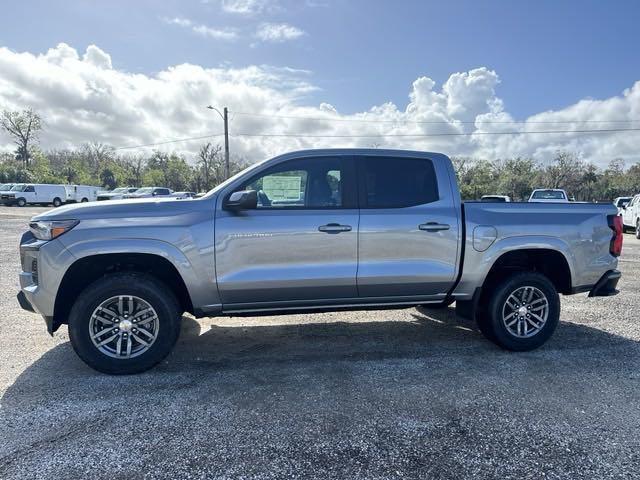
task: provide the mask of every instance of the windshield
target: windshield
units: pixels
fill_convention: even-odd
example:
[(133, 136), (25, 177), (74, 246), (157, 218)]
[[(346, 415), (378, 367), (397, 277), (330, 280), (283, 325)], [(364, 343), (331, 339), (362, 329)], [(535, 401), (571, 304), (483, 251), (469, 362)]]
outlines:
[(238, 178), (259, 167), (267, 160), (259, 162), (248, 167), (237, 173), (215, 187), (204, 195), (204, 198), (207, 198), (213, 195), (223, 189), (228, 185), (233, 182)]
[(537, 199), (548, 199), (555, 200), (553, 199), (564, 200), (565, 196), (562, 191), (546, 190), (535, 191), (532, 198)]
[(142, 188), (137, 190), (135, 193), (140, 194), (142, 194), (151, 193), (153, 189), (152, 187), (145, 187), (147, 188)]
[(23, 191), (26, 186), (25, 184), (17, 184), (12, 187), (10, 191)]
[(630, 198), (622, 198), (620, 199), (619, 199), (616, 206), (619, 207), (625, 206), (630, 202)]
[(0, 187), (0, 191), (6, 191), (10, 189), (13, 185), (14, 184), (1, 184)]

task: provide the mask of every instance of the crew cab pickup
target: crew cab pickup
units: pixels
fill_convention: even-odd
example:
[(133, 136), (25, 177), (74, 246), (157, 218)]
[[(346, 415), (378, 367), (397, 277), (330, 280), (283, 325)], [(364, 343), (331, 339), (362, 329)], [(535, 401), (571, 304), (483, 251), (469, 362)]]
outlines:
[(582, 204), (461, 202), (452, 163), (444, 154), (372, 149), (328, 149), (290, 153), (253, 165), (200, 198), (191, 200), (153, 199), (113, 201), (67, 206), (35, 216), (21, 240), (20, 305), (44, 316), (49, 334), (67, 323), (72, 346), (85, 363), (102, 372), (117, 374), (139, 372), (154, 366), (170, 352), (178, 336), (183, 312), (197, 316), (238, 316), (417, 306), (440, 308), (455, 303), (458, 314), (475, 320), (484, 336), (504, 348), (521, 352), (539, 347), (552, 335), (559, 321), (560, 295), (588, 292), (589, 296), (615, 295), (620, 273), (615, 269), (622, 246), (622, 224), (612, 204)]

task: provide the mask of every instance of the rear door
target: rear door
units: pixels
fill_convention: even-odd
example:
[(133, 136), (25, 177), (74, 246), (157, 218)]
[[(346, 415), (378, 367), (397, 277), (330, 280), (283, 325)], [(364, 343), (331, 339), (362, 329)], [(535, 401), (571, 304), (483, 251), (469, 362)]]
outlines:
[(215, 235), (216, 270), (219, 293), (225, 309), (260, 308), (314, 304), (358, 296), (356, 286), (358, 218), (355, 171), (351, 157), (337, 156), (322, 156), (289, 160), (275, 165), (256, 174), (234, 190), (255, 190), (259, 193), (257, 209), (237, 212), (224, 210), (220, 205), (232, 192), (228, 192), (219, 200), (216, 214)]
[(445, 162), (444, 158), (372, 156), (359, 158), (358, 167), (360, 198), (359, 256), (357, 280), (359, 295), (363, 297), (416, 296), (436, 299), (444, 296), (454, 283), (456, 271), (459, 231), (458, 206), (454, 201), (448, 171), (443, 164), (437, 165), (436, 161)]

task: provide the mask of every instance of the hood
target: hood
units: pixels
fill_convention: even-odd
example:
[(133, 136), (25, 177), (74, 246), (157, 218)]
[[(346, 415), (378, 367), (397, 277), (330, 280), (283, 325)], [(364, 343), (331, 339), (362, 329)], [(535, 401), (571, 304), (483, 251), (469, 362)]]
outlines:
[(173, 198), (160, 199), (156, 198), (121, 200), (79, 203), (67, 205), (50, 210), (33, 217), (33, 221), (48, 220), (63, 220), (74, 219), (79, 220), (88, 219), (149, 217), (177, 215), (188, 212), (197, 203), (196, 209), (200, 206), (213, 209), (214, 203), (209, 202), (212, 197), (208, 199), (196, 200), (191, 202), (187, 202)]

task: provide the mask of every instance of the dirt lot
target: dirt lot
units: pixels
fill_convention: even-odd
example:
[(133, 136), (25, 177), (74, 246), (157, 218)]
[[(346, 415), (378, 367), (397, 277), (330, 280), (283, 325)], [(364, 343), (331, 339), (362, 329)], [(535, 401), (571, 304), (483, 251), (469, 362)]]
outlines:
[(437, 313), (412, 309), (236, 319), (184, 319), (182, 336), (173, 354), (156, 369), (138, 376), (112, 377), (93, 372), (74, 355), (64, 326), (51, 339), (40, 316), (20, 310), (14, 298), (18, 288), (18, 239), (30, 215), (42, 209), (0, 208), (0, 398), (0, 479), (19, 478), (319, 478), (580, 478), (591, 479), (640, 477), (640, 327), (637, 315), (640, 305), (640, 241), (627, 234), (621, 262), (621, 294), (611, 298), (564, 297), (561, 326), (548, 344), (534, 352), (516, 354), (501, 351), (484, 339), (472, 324), (456, 319), (452, 309)]

